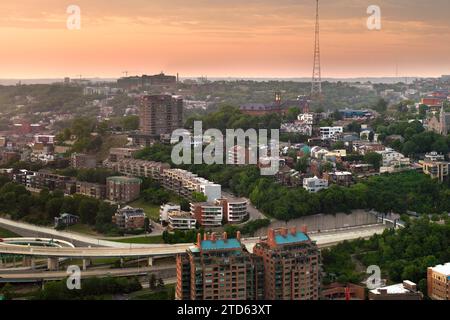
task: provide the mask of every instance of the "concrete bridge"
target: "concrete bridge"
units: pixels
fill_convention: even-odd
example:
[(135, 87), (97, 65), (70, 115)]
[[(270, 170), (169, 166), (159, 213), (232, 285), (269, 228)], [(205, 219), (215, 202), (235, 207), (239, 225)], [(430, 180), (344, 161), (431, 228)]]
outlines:
[[(128, 244), (127, 247), (50, 247), (26, 246), (14, 244), (9, 244), (7, 238), (5, 242), (0, 242), (0, 255), (16, 255), (24, 257), (23, 266), (34, 268), (34, 258), (48, 258), (48, 270), (57, 270), (60, 258), (83, 259), (83, 268), (85, 271), (91, 259), (100, 258), (119, 258), (122, 262), (124, 258), (148, 258), (148, 265), (153, 266), (153, 258), (171, 256), (185, 252), (192, 244), (164, 244), (144, 245)], [(320, 248), (325, 248), (346, 240), (352, 240), (360, 238), (367, 238), (373, 235), (382, 233), (387, 225), (377, 224), (366, 226), (352, 227), (317, 233), (309, 233), (310, 238), (315, 241)], [(257, 237), (255, 238), (246, 238), (241, 241), (251, 252), (254, 245), (263, 238)]]

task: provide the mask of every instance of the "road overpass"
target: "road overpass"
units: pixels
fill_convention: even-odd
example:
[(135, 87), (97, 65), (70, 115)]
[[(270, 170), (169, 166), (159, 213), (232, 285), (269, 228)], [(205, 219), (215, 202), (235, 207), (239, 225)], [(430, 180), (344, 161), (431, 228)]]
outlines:
[[(192, 244), (155, 244), (151, 245), (127, 244), (123, 247), (49, 247), (27, 246), (4, 243), (0, 243), (0, 255), (16, 255), (24, 257), (24, 266), (28, 266), (33, 267), (34, 258), (48, 258), (48, 270), (57, 270), (60, 258), (83, 259), (83, 269), (87, 269), (90, 259), (101, 258), (147, 258), (150, 266), (153, 262), (153, 258), (157, 257), (172, 256), (180, 253), (184, 253)], [(382, 233), (387, 226), (378, 224), (369, 226), (357, 227), (352, 227), (339, 230), (309, 234), (310, 238), (318, 244), (319, 248), (329, 247), (345, 240), (352, 240), (360, 238), (367, 238), (373, 235)], [(261, 238), (247, 238), (241, 241), (251, 252), (253, 247)]]
[[(168, 273), (172, 275), (175, 266), (171, 267), (148, 267), (134, 268), (112, 269), (105, 269), (87, 270), (82, 272), (82, 278), (99, 277), (106, 277), (110, 276), (117, 277), (146, 276), (150, 273)], [(65, 271), (46, 271), (42, 272), (32, 271), (22, 271), (24, 272), (12, 273), (6, 273), (0, 274), (0, 283), (31, 283), (36, 282), (60, 280), (68, 277), (70, 275)]]

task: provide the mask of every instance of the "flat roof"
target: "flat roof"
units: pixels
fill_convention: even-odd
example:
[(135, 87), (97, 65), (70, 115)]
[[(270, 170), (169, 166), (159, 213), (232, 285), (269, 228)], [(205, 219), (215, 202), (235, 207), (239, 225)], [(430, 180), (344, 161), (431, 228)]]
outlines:
[(298, 232), (294, 235), (288, 232), (289, 233), (285, 236), (278, 234), (275, 236), (275, 240), (277, 244), (286, 244), (302, 242), (307, 241), (309, 240), (308, 236), (304, 233), (302, 232)]
[(142, 181), (141, 179), (133, 177), (121, 176), (114, 176), (112, 177), (108, 177), (107, 179), (108, 181), (121, 182), (128, 182), (141, 183)]
[(450, 262), (442, 265), (438, 265), (434, 267), (432, 267), (432, 270), (439, 273), (446, 275), (446, 276), (450, 276)]
[(201, 249), (204, 250), (214, 250), (233, 249), (241, 249), (241, 243), (236, 239), (228, 239), (226, 240), (220, 239), (214, 241), (210, 240), (202, 240), (201, 243)]
[(371, 290), (371, 293), (376, 294), (381, 294), (379, 290), (387, 290), (387, 294), (400, 294), (409, 293), (412, 291), (410, 290), (405, 288), (402, 282), (401, 284), (390, 285), (392, 286), (387, 286)]

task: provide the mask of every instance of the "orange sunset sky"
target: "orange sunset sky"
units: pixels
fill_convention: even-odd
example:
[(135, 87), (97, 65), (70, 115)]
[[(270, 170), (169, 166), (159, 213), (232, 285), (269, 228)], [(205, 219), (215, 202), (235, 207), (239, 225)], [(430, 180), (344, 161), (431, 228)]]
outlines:
[[(2, 0), (0, 4), (0, 78), (36, 78), (75, 77), (80, 74), (84, 77), (120, 77), (126, 69), (131, 74), (151, 74), (163, 71), (170, 74), (180, 73), (181, 77), (205, 75), (209, 76), (264, 77), (310, 77), (312, 72), (315, 0), (77, 0)], [(450, 0), (445, 0), (321, 0), (321, 35), (322, 77), (396, 76), (396, 64), (399, 76), (438, 76), (450, 73)], [(381, 31), (369, 31), (366, 26), (368, 6), (375, 4), (381, 6), (382, 26)], [(81, 30), (66, 29), (67, 7), (72, 4), (81, 7)]]

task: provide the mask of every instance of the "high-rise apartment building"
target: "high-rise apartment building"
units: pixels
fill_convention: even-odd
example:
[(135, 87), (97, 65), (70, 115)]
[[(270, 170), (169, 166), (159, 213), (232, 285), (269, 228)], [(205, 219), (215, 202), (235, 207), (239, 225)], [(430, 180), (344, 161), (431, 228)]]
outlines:
[(240, 236), (239, 232), (236, 239), (228, 239), (225, 232), (220, 240), (214, 233), (209, 236), (205, 234), (203, 241), (198, 233), (196, 245), (187, 250), (186, 254), (177, 255), (177, 276), (176, 299), (183, 300), (254, 300), (263, 298), (262, 285), (263, 277), (262, 262), (260, 258), (253, 255), (246, 251), (240, 241)]
[(197, 244), (189, 248), (186, 253), (177, 256), (177, 275), (176, 298), (182, 300), (222, 300), (227, 299), (250, 300), (319, 300), (320, 274), (320, 253), (315, 243), (311, 241), (305, 232), (298, 232), (294, 228), (289, 231), (285, 229), (276, 230), (270, 229), (266, 240), (262, 240), (254, 246), (253, 253), (248, 252), (240, 241), (239, 231), (236, 239), (228, 239), (225, 232), (220, 240), (214, 234), (205, 236), (202, 241), (199, 233), (197, 239)]
[(309, 237), (306, 233), (306, 227), (299, 233), (295, 227), (289, 230), (285, 228), (277, 230), (269, 229), (267, 240), (258, 242), (253, 249), (253, 253), (263, 259), (264, 269), (264, 291), (265, 299), (270, 300), (319, 300), (320, 274), (320, 253), (317, 246)]
[(179, 129), (183, 127), (183, 100), (180, 96), (164, 95), (147, 95), (142, 97), (140, 108), (140, 128), (141, 134), (160, 137), (159, 136), (172, 133), (175, 129)]

